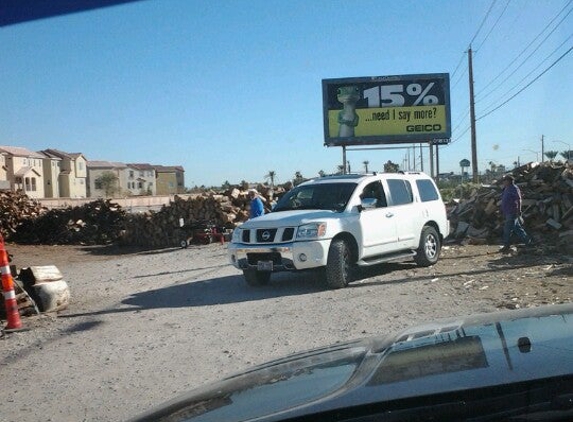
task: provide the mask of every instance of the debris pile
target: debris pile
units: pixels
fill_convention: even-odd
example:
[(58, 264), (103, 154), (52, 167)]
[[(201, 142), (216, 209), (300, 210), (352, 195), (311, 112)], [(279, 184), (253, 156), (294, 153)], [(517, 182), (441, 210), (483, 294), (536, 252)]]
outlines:
[[(562, 246), (569, 250), (573, 250), (573, 165), (561, 162), (545, 162), (543, 163), (530, 163), (515, 169), (512, 174), (522, 193), (522, 212), (526, 229), (538, 242)], [(503, 217), (500, 212), (502, 185), (501, 180), (490, 186), (483, 186), (474, 190), (451, 205), (449, 216), (453, 237), (466, 240), (470, 243), (481, 244), (499, 242), (503, 225)]]

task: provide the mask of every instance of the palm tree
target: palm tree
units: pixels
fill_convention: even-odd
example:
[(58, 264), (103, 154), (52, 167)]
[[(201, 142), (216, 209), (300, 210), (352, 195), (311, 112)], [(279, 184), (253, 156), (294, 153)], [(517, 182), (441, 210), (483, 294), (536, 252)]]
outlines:
[(568, 161), (569, 159), (570, 161), (573, 156), (573, 151), (571, 150), (567, 150), (560, 153), (563, 158)]
[(558, 154), (558, 151), (547, 151), (546, 153), (545, 151), (545, 156), (552, 162)]
[(363, 163), (365, 167), (365, 173), (368, 173), (368, 166), (369, 162), (370, 161), (366, 160), (364, 161), (363, 162)]
[(276, 176), (276, 172), (272, 170), (271, 169), (265, 177), (265, 179), (266, 179), (270, 180), (270, 183), (271, 187), (274, 187), (275, 178)]

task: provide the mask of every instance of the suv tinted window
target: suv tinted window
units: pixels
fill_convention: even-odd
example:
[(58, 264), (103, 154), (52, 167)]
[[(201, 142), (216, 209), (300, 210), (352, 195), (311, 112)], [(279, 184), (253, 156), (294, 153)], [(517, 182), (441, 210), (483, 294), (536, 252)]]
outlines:
[(416, 180), (416, 182), (420, 196), (421, 201), (424, 202), (437, 200), (439, 199), (439, 195), (436, 189), (434, 184), (429, 180)]
[(413, 201), (412, 189), (409, 181), (398, 179), (388, 179), (387, 182), (390, 190), (390, 194), (392, 198), (392, 205), (401, 205), (406, 204), (414, 202)]
[(326, 184), (313, 184), (296, 187), (283, 196), (278, 202), (272, 212), (305, 209), (318, 209), (338, 211), (342, 211), (346, 206), (351, 195), (356, 187), (355, 183), (330, 183)]

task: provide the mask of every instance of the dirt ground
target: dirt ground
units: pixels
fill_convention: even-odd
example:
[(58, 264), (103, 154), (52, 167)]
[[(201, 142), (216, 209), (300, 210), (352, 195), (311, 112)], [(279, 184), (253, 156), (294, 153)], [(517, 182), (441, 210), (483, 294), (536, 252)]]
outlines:
[(496, 245), (445, 245), (439, 263), (429, 268), (419, 268), (411, 263), (387, 264), (360, 271), (356, 281), (346, 289), (328, 290), (310, 273), (275, 275), (268, 286), (256, 289), (246, 286), (239, 271), (227, 264), (225, 247), (219, 244), (152, 251), (138, 251), (107, 247), (27, 246), (7, 244), (17, 268), (39, 265), (56, 265), (70, 286), (72, 300), (69, 308), (57, 314), (46, 314), (21, 318), (26, 331), (4, 335), (0, 339), (0, 378), (4, 387), (0, 390), (2, 421), (120, 421), (195, 387), (257, 364), (292, 353), (351, 339), (403, 329), (432, 319), (568, 302), (573, 299), (573, 258), (550, 248), (516, 249), (510, 254), (500, 255)]

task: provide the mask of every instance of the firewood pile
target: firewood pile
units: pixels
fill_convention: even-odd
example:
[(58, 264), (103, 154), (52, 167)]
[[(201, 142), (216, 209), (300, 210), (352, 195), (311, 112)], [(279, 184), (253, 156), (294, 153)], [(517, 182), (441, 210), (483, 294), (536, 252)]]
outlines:
[[(112, 200), (96, 200), (82, 206), (48, 210), (43, 208), (24, 194), (15, 192), (0, 192), (0, 211), (2, 215), (0, 230), (6, 241), (34, 244), (69, 244), (102, 245), (117, 242), (123, 245), (150, 247), (164, 247), (177, 246), (184, 234), (180, 221), (187, 227), (194, 224), (205, 223), (231, 230), (238, 224), (247, 220), (250, 201), (246, 190), (232, 188), (222, 193), (212, 191), (188, 196), (177, 196), (169, 205), (165, 205), (158, 212), (150, 211), (139, 214), (129, 214)], [(258, 191), (268, 211), (270, 207), (272, 197), (284, 193), (285, 189), (280, 187), (273, 190), (263, 185), (258, 185)]]
[[(248, 198), (247, 191), (236, 188), (232, 188), (222, 193), (218, 193), (211, 191), (186, 197), (176, 196), (169, 205), (165, 205), (157, 212), (150, 211), (140, 214), (131, 214), (127, 216), (126, 228), (120, 239), (121, 244), (127, 245), (158, 248), (178, 246), (181, 240), (189, 235), (188, 227), (198, 224), (208, 224), (225, 229), (233, 229), (240, 223), (248, 220), (250, 199)], [(271, 199), (274, 195), (283, 193), (284, 189), (272, 191), (267, 187), (259, 186), (258, 191), (268, 212), (270, 208)]]
[(47, 210), (34, 218), (29, 218), (22, 221), (17, 229), (7, 239), (18, 243), (31, 244), (74, 244), (99, 245), (114, 243), (124, 228), (126, 212), (119, 206), (108, 200), (99, 199), (81, 206)]
[(36, 218), (48, 210), (46, 209), (23, 193), (19, 191), (0, 191), (0, 233), (5, 239), (9, 239), (19, 228), (24, 222)]
[[(561, 162), (545, 162), (543, 163), (530, 163), (514, 170), (512, 174), (522, 193), (522, 212), (526, 231), (533, 236), (537, 243), (559, 245), (573, 251), (573, 165)], [(504, 219), (500, 211), (502, 182), (499, 180), (491, 186), (483, 186), (474, 190), (450, 206), (449, 216), (453, 237), (478, 244), (500, 242)]]

